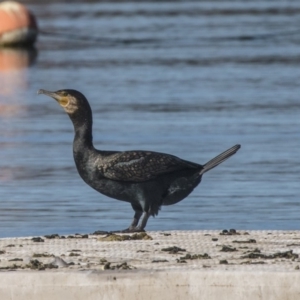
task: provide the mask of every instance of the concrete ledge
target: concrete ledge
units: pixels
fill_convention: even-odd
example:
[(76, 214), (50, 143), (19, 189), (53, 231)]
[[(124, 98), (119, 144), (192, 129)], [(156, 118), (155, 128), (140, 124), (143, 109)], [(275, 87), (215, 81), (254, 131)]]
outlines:
[(135, 272), (123, 271), (116, 273), (111, 271), (103, 273), (95, 272), (68, 272), (28, 272), (0, 273), (0, 299), (5, 300), (27, 299), (34, 300), (48, 300), (71, 299), (75, 300), (88, 299), (122, 299), (126, 300), (189, 299), (207, 299), (214, 300), (227, 299), (234, 300), (249, 299), (300, 300), (300, 273), (272, 272), (233, 272), (211, 271), (206, 272), (193, 270), (193, 271), (157, 271), (149, 272), (139, 271)]
[(111, 299), (137, 300), (150, 299), (210, 299), (231, 299), (270, 299), (274, 300), (300, 299), (300, 231), (256, 231), (223, 233), (219, 231), (172, 231), (168, 232), (148, 232), (152, 239), (142, 240), (108, 241), (101, 236), (89, 235), (56, 236), (51, 238), (34, 239), (30, 238), (10, 238), (0, 239), (0, 300), (28, 299), (33, 300), (72, 299), (76, 300)]

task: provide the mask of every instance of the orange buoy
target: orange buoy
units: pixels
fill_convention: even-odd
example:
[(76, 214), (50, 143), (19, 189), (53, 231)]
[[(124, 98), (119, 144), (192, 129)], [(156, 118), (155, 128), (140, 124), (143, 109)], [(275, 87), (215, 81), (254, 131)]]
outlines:
[(38, 32), (37, 24), (34, 15), (23, 5), (17, 2), (13, 1), (5, 1), (0, 3), (0, 45), (17, 45), (24, 44), (31, 45), (35, 42)]

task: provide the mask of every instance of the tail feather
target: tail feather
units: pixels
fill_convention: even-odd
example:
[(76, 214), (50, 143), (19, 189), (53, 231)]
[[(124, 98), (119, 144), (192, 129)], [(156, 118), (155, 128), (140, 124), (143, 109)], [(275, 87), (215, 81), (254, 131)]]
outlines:
[(233, 155), (239, 150), (241, 146), (238, 144), (220, 154), (206, 163), (200, 173), (200, 175), (201, 175), (217, 166), (226, 160)]

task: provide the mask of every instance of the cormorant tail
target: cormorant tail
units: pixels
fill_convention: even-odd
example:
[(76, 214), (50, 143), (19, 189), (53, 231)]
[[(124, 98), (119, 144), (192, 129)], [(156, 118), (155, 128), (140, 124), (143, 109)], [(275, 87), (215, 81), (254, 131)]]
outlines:
[(238, 144), (220, 154), (206, 163), (200, 173), (200, 175), (201, 175), (217, 166), (226, 160), (237, 152), (241, 146)]

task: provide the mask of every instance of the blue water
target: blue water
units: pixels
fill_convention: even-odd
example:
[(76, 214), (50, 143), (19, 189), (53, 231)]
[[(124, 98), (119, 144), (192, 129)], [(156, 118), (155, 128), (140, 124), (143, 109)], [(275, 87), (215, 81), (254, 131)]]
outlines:
[(300, 144), (300, 31), (297, 32), (300, 20), (300, 3), (293, 1), (236, 1), (117, 2), (45, 3), (26, 1), (36, 16), (42, 33), (36, 45), (36, 52), (22, 50), (0, 49), (0, 62), (10, 66), (0, 70), (0, 237), (82, 232), (87, 233), (97, 230), (114, 230), (127, 228), (133, 216), (131, 205), (108, 198), (93, 190), (80, 179), (75, 168), (72, 156), (73, 127), (68, 117), (52, 99), (37, 95), (36, 91), (41, 88), (52, 90), (71, 88), (80, 90), (89, 100), (94, 113), (94, 144), (99, 149), (123, 150), (142, 149), (171, 153), (188, 160), (203, 163), (235, 144), (239, 143), (243, 146), (235, 156), (205, 175), (202, 182), (188, 198), (174, 206), (164, 207), (155, 219), (150, 218), (147, 230), (203, 229), (300, 229), (300, 158), (299, 154)]

